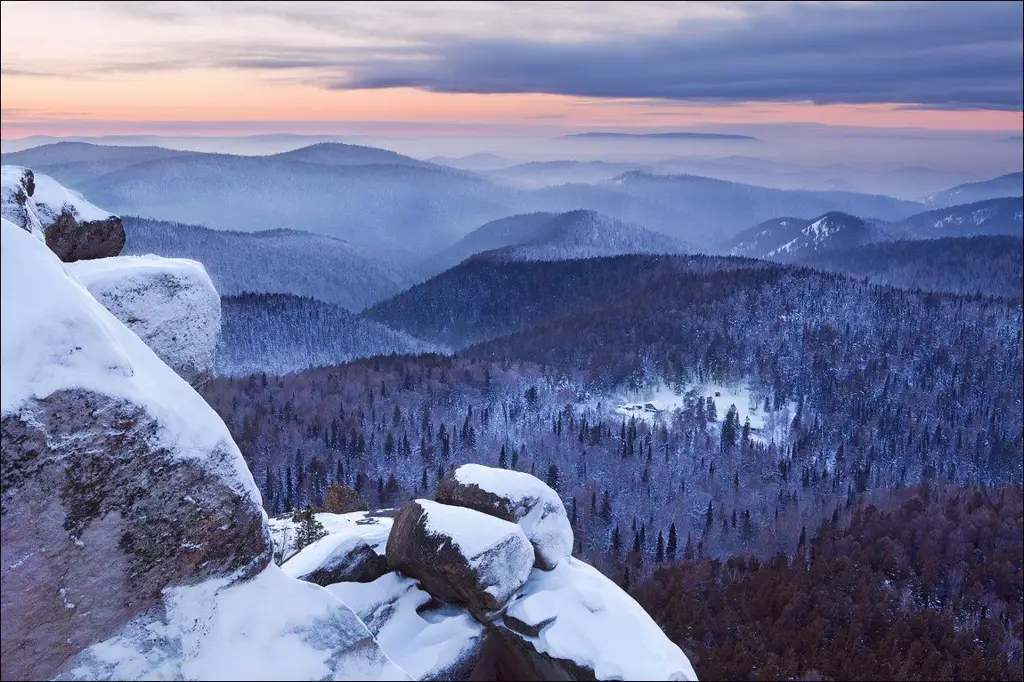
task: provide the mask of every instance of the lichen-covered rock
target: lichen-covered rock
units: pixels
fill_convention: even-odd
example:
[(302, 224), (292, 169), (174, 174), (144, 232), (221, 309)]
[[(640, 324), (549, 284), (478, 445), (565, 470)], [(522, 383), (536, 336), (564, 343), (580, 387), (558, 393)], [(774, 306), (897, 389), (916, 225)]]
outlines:
[(571, 556), (574, 538), (564, 505), (556, 492), (535, 477), (525, 473), (488, 467), (477, 464), (465, 464), (449, 473), (438, 486), (435, 499), (441, 503), (469, 508), (518, 524), (523, 530), (535, 549), (537, 566), (545, 570), (553, 569), (561, 560)]
[(50, 177), (19, 166), (3, 166), (0, 175), (2, 190), (2, 216), (19, 227), (40, 237), (62, 261), (67, 262), (117, 256), (125, 244), (125, 231), (120, 218), (91, 204), (79, 193), (64, 187)]
[(534, 551), (521, 528), (515, 524), (469, 509), (419, 499), (409, 502), (397, 515), (387, 543), (387, 559), (390, 567), (420, 581), (428, 592), (445, 602), (466, 604), (472, 614), (479, 619), (486, 620), (491, 612), (500, 609), (514, 592), (524, 584), (533, 566)]
[[(37, 679), (51, 677), (67, 657), (116, 632), (132, 618), (157, 603), (164, 588), (229, 575), (245, 578), (259, 572), (270, 558), (270, 546), (262, 515), (250, 496), (226, 483), (207, 467), (182, 459), (173, 447), (160, 442), (169, 435), (143, 406), (88, 390), (61, 390), (2, 416), (2, 561), (3, 679)], [(212, 462), (227, 463), (239, 454), (227, 441), (206, 454)]]
[(223, 422), (193, 389), (158, 359), (151, 350), (98, 303), (38, 239), (4, 219), (0, 247), (2, 361), (0, 365), (2, 437), (0, 464), (0, 551), (3, 565), (0, 616), (3, 631), (0, 676), (7, 680), (52, 678), (80, 650), (116, 634), (131, 619), (158, 606), (166, 589), (207, 580), (239, 581), (260, 573), (271, 559), (271, 543), (257, 488)]
[(357, 535), (339, 534), (329, 534), (306, 547), (282, 565), (284, 573), (294, 578), (324, 586), (341, 582), (357, 582), (364, 583), (373, 582), (388, 571), (387, 562), (383, 557), (376, 553), (367, 541)]
[(201, 387), (212, 375), (221, 325), (221, 304), (219, 295), (202, 264), (192, 260), (165, 258), (157, 256), (125, 256), (76, 262), (68, 265), (69, 269), (107, 309), (134, 332), (168, 365), (193, 386)]

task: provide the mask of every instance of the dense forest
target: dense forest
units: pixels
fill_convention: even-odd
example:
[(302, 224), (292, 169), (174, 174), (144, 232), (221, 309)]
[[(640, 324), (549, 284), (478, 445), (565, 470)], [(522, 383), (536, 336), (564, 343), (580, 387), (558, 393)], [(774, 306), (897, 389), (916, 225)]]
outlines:
[[(204, 388), (207, 399), (223, 417), (255, 476), (269, 514), (280, 514), (307, 507), (394, 507), (413, 497), (431, 497), (439, 480), (457, 464), (475, 462), (533, 473), (557, 490), (566, 505), (577, 541), (573, 552), (637, 594), (688, 652), (695, 652), (702, 676), (884, 677), (910, 674), (891, 660), (905, 641), (922, 639), (913, 663), (920, 674), (1000, 676), (1019, 668), (1020, 607), (963, 607), (987, 624), (1005, 657), (966, 638), (964, 622), (948, 623), (933, 594), (895, 576), (897, 600), (874, 582), (876, 568), (858, 537), (893, 537), (917, 490), (930, 519), (940, 502), (964, 518), (977, 519), (974, 486), (1018, 486), (1022, 475), (1022, 338), (1019, 300), (904, 290), (825, 272), (746, 259), (697, 256), (624, 256), (611, 258), (533, 263), (466, 262), (372, 309), (363, 318), (461, 349), (454, 355), (385, 355), (281, 376), (263, 374), (215, 379)], [(799, 650), (790, 651), (774, 640), (772, 622), (800, 589), (826, 609), (863, 593), (864, 605), (847, 625), (814, 608)], [(702, 631), (681, 629), (649, 602), (666, 581), (682, 580), (677, 613), (700, 613)], [(811, 655), (859, 636), (874, 657), (861, 672)], [(919, 576), (916, 540), (898, 536), (897, 565)], [(730, 658), (718, 650), (753, 624), (765, 631)], [(1003, 513), (1020, 512), (1020, 493), (1007, 489), (1005, 503), (980, 493)], [(702, 599), (719, 600), (704, 609), (751, 609), (720, 613), (726, 634), (707, 624), (718, 612), (695, 609)], [(881, 621), (899, 629), (883, 636), (863, 633)], [(972, 595), (948, 586), (941, 599)], [(786, 594), (786, 600), (765, 604), (762, 594)]]
[(764, 560), (741, 554), (722, 560), (690, 554), (657, 569), (652, 577), (634, 589), (634, 595), (689, 656), (704, 679), (956, 679), (1022, 679), (1022, 554), (1022, 487), (935, 486), (875, 492), (824, 521), (817, 532), (804, 532), (789, 551)]
[[(638, 556), (656, 557), (660, 535), (664, 551), (674, 526), (677, 546), (689, 542), (718, 557), (747, 546), (767, 555), (789, 546), (804, 525), (813, 525), (860, 492), (930, 480), (994, 485), (1021, 480), (1021, 337), (1019, 308), (998, 300), (905, 292), (802, 269), (759, 267), (661, 278), (642, 303), (613, 304), (599, 315), (585, 299), (580, 309), (455, 356), (382, 357), (280, 377), (255, 376), (211, 381), (206, 396), (227, 422), (255, 473), (272, 513), (322, 501), (329, 482), (349, 484), (372, 505), (389, 506), (415, 495), (428, 495), (447, 468), (469, 460), (530, 471), (553, 483), (571, 509), (582, 556), (611, 572), (617, 552), (636, 546)], [(668, 259), (649, 259), (646, 268), (628, 259), (609, 259), (649, 275)], [(638, 561), (633, 576), (650, 568)]]
[(278, 375), (315, 367), (338, 364), (358, 358), (396, 353), (415, 353), (435, 350), (434, 345), (421, 342), (400, 331), (393, 330), (379, 323), (361, 318), (340, 306), (311, 298), (284, 294), (245, 293), (237, 296), (222, 296), (222, 327), (217, 349), (216, 374), (232, 376), (265, 373)]
[(1024, 263), (1021, 258), (1024, 244), (1018, 236), (978, 236), (974, 237), (904, 241), (865, 245), (857, 248), (812, 256), (803, 261), (805, 265), (868, 279), (873, 282), (909, 289), (1020, 298), (1024, 289)]

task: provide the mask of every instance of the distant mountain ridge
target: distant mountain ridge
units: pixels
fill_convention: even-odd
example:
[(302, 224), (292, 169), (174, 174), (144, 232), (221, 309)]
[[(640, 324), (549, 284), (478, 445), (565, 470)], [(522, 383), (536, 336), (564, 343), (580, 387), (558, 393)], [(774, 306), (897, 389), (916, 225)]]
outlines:
[(566, 135), (565, 138), (606, 138), (610, 139), (623, 138), (676, 139), (689, 140), (717, 140), (740, 141), (760, 141), (756, 138), (748, 135), (718, 133), (681, 132), (638, 133), (612, 132), (589, 132)]
[(870, 243), (984, 235), (1006, 235), (1018, 237), (1022, 236), (1022, 199), (1018, 198), (994, 199), (918, 213), (900, 221), (889, 222), (863, 218), (839, 212), (831, 212), (810, 220), (795, 218), (779, 218), (763, 222), (722, 243), (722, 250), (734, 255), (772, 259), (787, 262), (799, 262), (815, 254), (855, 247)]
[(818, 254), (810, 254), (801, 261), (803, 265), (845, 274), (877, 283), (903, 288), (971, 295), (977, 294), (1020, 299), (1024, 290), (1024, 262), (1021, 257), (1024, 244), (1019, 236), (987, 236), (956, 237), (876, 243)]
[(962, 184), (928, 197), (923, 201), (927, 206), (942, 207), (971, 203), (990, 199), (1006, 197), (1015, 197), (1024, 195), (1024, 171), (1006, 174), (986, 181)]
[(202, 226), (158, 221), (135, 217), (127, 217), (123, 220), (126, 232), (125, 255), (151, 253), (164, 256), (189, 258), (203, 262), (222, 297), (246, 292), (291, 294), (310, 297), (354, 311), (358, 311), (409, 287), (419, 278), (400, 267), (382, 260), (343, 240), (294, 230), (277, 229), (260, 232), (240, 232), (212, 230)]
[(606, 216), (592, 210), (581, 209), (562, 213), (541, 212), (511, 216), (487, 223), (475, 230), (451, 247), (425, 262), (422, 269), (427, 272), (439, 272), (470, 257), (485, 260), (529, 261), (574, 259), (645, 253), (660, 254), (675, 254), (692, 252), (693, 248), (668, 236)]
[(634, 169), (605, 180), (612, 171), (635, 165), (556, 163), (542, 166), (551, 175), (540, 183), (558, 182), (562, 173), (574, 182), (533, 189), (503, 185), (485, 175), (421, 161), (386, 150), (339, 143), (324, 143), (264, 156), (184, 152), (156, 148), (108, 147), (83, 143), (61, 143), (4, 155), (5, 159), (49, 171), (54, 177), (114, 212), (246, 233), (265, 228), (296, 229), (343, 239), (380, 257), (410, 265), (446, 248), (486, 222), (516, 214), (587, 209), (705, 248), (758, 222), (781, 215), (818, 216), (832, 210), (896, 221), (921, 210), (921, 205), (884, 196), (837, 191), (783, 190), (692, 175), (658, 175)]
[(423, 161), (389, 150), (371, 147), (333, 142), (322, 142), (293, 150), (264, 156), (265, 158), (315, 164), (337, 166), (348, 166), (389, 164), (433, 168), (442, 168), (436, 164)]

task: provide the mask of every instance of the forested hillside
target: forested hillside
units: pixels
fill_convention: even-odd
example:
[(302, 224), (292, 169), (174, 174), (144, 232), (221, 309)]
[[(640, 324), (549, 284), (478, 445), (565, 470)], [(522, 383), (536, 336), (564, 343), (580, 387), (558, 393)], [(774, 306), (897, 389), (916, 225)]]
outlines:
[(652, 578), (635, 588), (634, 594), (708, 679), (956, 679), (993, 680), (1022, 678), (1022, 495), (1020, 486), (990, 488), (940, 485), (871, 493), (836, 511), (816, 532), (809, 526), (788, 552), (763, 560), (742, 553), (722, 561), (685, 552), (680, 561), (657, 568)]
[[(609, 258), (608, 277), (597, 277), (617, 293), (554, 302), (555, 313), (517, 332), (470, 348), (454, 359), (438, 356), (378, 358), (281, 377), (256, 376), (212, 381), (205, 393), (235, 435), (273, 512), (319, 503), (331, 481), (351, 486), (373, 506), (388, 506), (413, 496), (429, 495), (446, 470), (467, 460), (512, 468), (544, 476), (570, 506), (581, 557), (615, 574), (615, 554), (632, 548), (649, 559), (667, 551), (674, 526), (676, 552), (688, 543), (710, 556), (725, 557), (741, 549), (765, 556), (790, 548), (804, 526), (811, 527), (865, 490), (899, 488), (925, 479), (998, 485), (1021, 477), (1021, 323), (1019, 306), (998, 300), (907, 292), (804, 269), (770, 265), (694, 272), (693, 259)], [(526, 313), (539, 320), (547, 298), (531, 299), (506, 286), (512, 323), (492, 310), (479, 319), (515, 326)], [(551, 264), (552, 268), (593, 267), (602, 261)], [(634, 566), (633, 581), (640, 580), (652, 564)], [(620, 288), (630, 270), (637, 288)], [(545, 289), (522, 276), (531, 292)]]
[(381, 355), (415, 353), (437, 350), (434, 345), (425, 343), (378, 323), (360, 318), (341, 307), (309, 298), (283, 294), (246, 294), (222, 298), (222, 328), (217, 350), (216, 374), (232, 376), (262, 373), (281, 375), (314, 367), (333, 365), (356, 359)]
[(865, 278), (873, 282), (909, 289), (1019, 298), (1024, 294), (1024, 262), (1022, 258), (1022, 239), (1010, 236), (980, 236), (976, 237), (907, 241), (865, 245), (857, 248), (812, 256), (802, 262), (809, 266)]

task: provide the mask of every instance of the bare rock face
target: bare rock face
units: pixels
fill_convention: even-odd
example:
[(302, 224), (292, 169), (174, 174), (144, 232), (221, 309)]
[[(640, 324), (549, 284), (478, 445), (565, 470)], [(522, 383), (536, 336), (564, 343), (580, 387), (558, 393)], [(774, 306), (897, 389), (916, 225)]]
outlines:
[(318, 540), (306, 547), (282, 565), (282, 569), (285, 574), (297, 579), (323, 586), (341, 582), (352, 582), (367, 583), (372, 582), (389, 571), (384, 557), (377, 554), (367, 541), (360, 537), (353, 535), (331, 534)]
[(535, 549), (537, 567), (547, 571), (555, 568), (560, 561), (570, 556), (574, 541), (573, 534), (564, 505), (556, 492), (539, 480), (529, 474), (467, 463), (450, 472), (439, 484), (436, 493), (436, 500), (441, 503), (473, 509), (519, 525), (523, 530)]
[(0, 332), (1, 434), (0, 457), (0, 624), (2, 631), (0, 675), (3, 679), (50, 679), (80, 651), (115, 634), (137, 615), (158, 607), (167, 590), (206, 581), (228, 584), (259, 574), (271, 560), (271, 543), (257, 488), (224, 424), (203, 399), (81, 286), (39, 239), (4, 219), (0, 244)]
[(418, 580), (429, 593), (445, 602), (465, 604), (473, 615), (480, 620), (487, 620), (490, 613), (500, 609), (514, 592), (525, 583), (533, 566), (534, 551), (522, 530), (515, 524), (468, 509), (440, 504), (426, 500), (414, 500), (402, 508), (395, 520), (388, 540), (386, 556), (390, 567)]
[(171, 368), (194, 387), (202, 387), (212, 375), (221, 325), (221, 303), (219, 295), (202, 264), (192, 260), (167, 258), (156, 256), (125, 256), (113, 258), (102, 258), (70, 264), (69, 269), (87, 288), (92, 295), (138, 336)]
[(17, 166), (2, 166), (2, 216), (17, 226), (42, 238), (50, 249), (64, 262), (68, 262), (117, 256), (125, 245), (125, 232), (121, 219), (91, 204), (79, 193), (64, 187), (47, 175), (35, 174), (32, 170)]
[(101, 220), (79, 221), (71, 210), (64, 208), (51, 224), (44, 226), (46, 245), (65, 262), (69, 262), (117, 256), (125, 245), (125, 232), (121, 219), (116, 216)]

